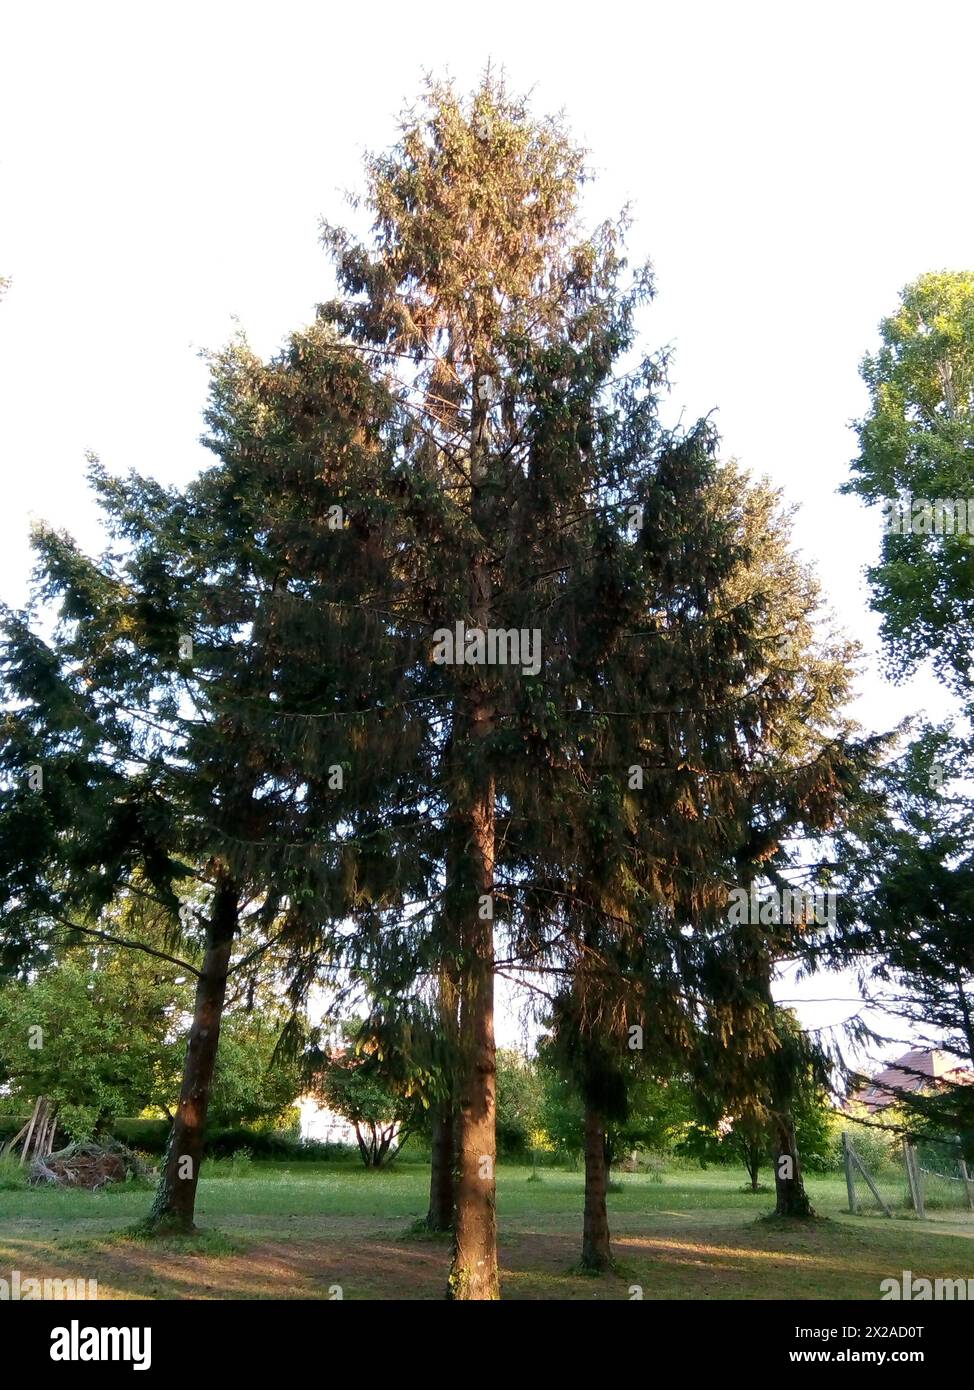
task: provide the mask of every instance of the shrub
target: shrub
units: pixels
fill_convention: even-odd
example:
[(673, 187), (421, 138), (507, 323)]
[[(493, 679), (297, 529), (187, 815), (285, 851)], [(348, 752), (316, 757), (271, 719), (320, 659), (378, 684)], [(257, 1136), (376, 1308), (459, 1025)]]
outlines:
[(662, 1153), (650, 1151), (645, 1156), (645, 1169), (651, 1182), (663, 1184), (666, 1166), (666, 1157)]
[(871, 1172), (890, 1175), (896, 1172), (902, 1173), (902, 1135), (879, 1125), (896, 1125), (900, 1117), (898, 1112), (891, 1106), (870, 1124), (867, 1118), (865, 1123), (856, 1123), (857, 1113), (851, 1107), (844, 1123), (838, 1126), (833, 1140), (837, 1154), (837, 1164), (842, 1165), (841, 1133), (843, 1129), (848, 1129), (855, 1151)]
[(247, 1176), (253, 1168), (253, 1154), (249, 1148), (241, 1148), (234, 1153), (230, 1161), (233, 1177)]
[(170, 1122), (165, 1119), (151, 1119), (124, 1117), (116, 1120), (112, 1127), (112, 1136), (129, 1147), (154, 1155), (160, 1155), (165, 1152), (170, 1130)]
[(10, 1191), (28, 1187), (28, 1175), (25, 1167), (20, 1164), (19, 1159), (12, 1155), (0, 1156), (0, 1191)]
[(284, 1160), (289, 1162), (358, 1160), (357, 1150), (348, 1145), (317, 1141), (300, 1141), (278, 1131), (260, 1131), (242, 1127), (233, 1127), (214, 1130), (206, 1135), (205, 1150), (209, 1158), (228, 1158), (245, 1149), (255, 1160)]
[(256, 1157), (262, 1159), (288, 1157), (292, 1146), (288, 1140), (272, 1131), (257, 1131), (242, 1127), (226, 1127), (207, 1131), (205, 1138), (205, 1152), (208, 1157), (214, 1159), (232, 1158), (237, 1152), (246, 1151), (252, 1159)]
[(429, 1164), (431, 1160), (431, 1145), (429, 1139), (421, 1134), (412, 1133), (408, 1135), (402, 1145), (397, 1151), (396, 1164)]
[(0, 1113), (0, 1147), (13, 1138), (30, 1118), (30, 1113), (22, 1114), (16, 1113), (6, 1114)]

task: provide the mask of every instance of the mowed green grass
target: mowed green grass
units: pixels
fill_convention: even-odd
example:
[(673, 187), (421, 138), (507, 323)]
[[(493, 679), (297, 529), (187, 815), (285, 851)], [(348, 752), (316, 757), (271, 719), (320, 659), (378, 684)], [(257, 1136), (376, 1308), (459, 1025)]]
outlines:
[[(0, 1278), (16, 1267), (23, 1276), (97, 1278), (100, 1298), (303, 1298), (442, 1299), (449, 1260), (449, 1241), (409, 1237), (409, 1227), (426, 1209), (428, 1169), (405, 1163), (375, 1174), (347, 1164), (255, 1165), (243, 1175), (227, 1176), (227, 1167), (200, 1181), (197, 1221), (207, 1235), (199, 1242), (161, 1244), (130, 1239), (123, 1232), (144, 1217), (153, 1198), (150, 1191), (123, 1189), (92, 1194), (48, 1189), (0, 1192)], [(809, 1191), (822, 1219), (807, 1226), (760, 1221), (772, 1206), (770, 1195), (741, 1192), (741, 1174), (731, 1169), (670, 1170), (659, 1183), (642, 1174), (620, 1176), (622, 1190), (608, 1196), (617, 1272), (596, 1278), (578, 1273), (583, 1173), (545, 1168), (535, 1183), (527, 1167), (498, 1167), (498, 1216), (503, 1297), (521, 1299), (785, 1299), (879, 1298), (881, 1280), (905, 1269), (930, 1277), (974, 1278), (974, 1214), (944, 1211), (925, 1221), (848, 1216), (842, 1175), (809, 1178)]]

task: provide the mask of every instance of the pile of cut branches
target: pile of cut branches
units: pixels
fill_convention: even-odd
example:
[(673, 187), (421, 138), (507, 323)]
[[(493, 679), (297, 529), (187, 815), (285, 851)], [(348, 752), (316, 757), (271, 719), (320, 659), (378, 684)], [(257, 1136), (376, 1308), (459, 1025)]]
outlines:
[(33, 1161), (29, 1171), (29, 1181), (33, 1186), (45, 1183), (84, 1188), (93, 1191), (107, 1185), (132, 1179), (148, 1179), (152, 1172), (139, 1156), (125, 1146), (111, 1139), (76, 1141), (59, 1151)]

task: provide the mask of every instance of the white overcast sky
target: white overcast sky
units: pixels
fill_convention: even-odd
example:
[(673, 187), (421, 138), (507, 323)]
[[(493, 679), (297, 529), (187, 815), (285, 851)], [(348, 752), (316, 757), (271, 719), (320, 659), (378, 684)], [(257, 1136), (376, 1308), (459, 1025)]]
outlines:
[[(800, 508), (795, 540), (816, 569), (839, 624), (879, 653), (861, 571), (878, 551), (879, 517), (836, 493), (855, 449), (849, 424), (865, 407), (857, 365), (904, 284), (925, 270), (974, 268), (971, 86), (974, 10), (968, 3), (825, 0), (813, 5), (604, 0), (599, 6), (495, 1), (477, 4), (194, 3), (6, 3), (0, 7), (0, 272), (14, 281), (0, 309), (0, 599), (19, 605), (26, 595), (28, 518), (41, 516), (96, 546), (99, 537), (84, 483), (84, 451), (93, 449), (113, 471), (134, 467), (169, 482), (187, 481), (209, 457), (197, 443), (207, 375), (198, 350), (222, 345), (238, 320), (258, 349), (269, 354), (329, 291), (328, 265), (317, 243), (318, 219), (344, 220), (343, 191), (358, 186), (362, 153), (393, 141), (396, 114), (429, 70), (471, 88), (489, 58), (543, 111), (564, 110), (598, 177), (586, 204), (599, 219), (631, 203), (633, 257), (653, 259), (660, 295), (645, 320), (647, 346), (675, 345), (674, 400), (690, 416), (715, 409), (727, 452), (775, 481)], [(878, 673), (878, 654), (861, 682), (858, 718), (881, 728), (918, 709), (937, 715), (949, 706), (932, 678), (893, 688)], [(801, 1014), (812, 1025), (840, 1016), (851, 1006), (806, 1004)], [(821, 978), (801, 987), (809, 998), (849, 991)]]

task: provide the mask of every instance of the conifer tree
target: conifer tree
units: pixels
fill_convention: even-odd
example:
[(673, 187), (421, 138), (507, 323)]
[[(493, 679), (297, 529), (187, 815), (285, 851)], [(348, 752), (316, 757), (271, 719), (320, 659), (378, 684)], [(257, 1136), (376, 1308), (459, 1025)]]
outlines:
[(201, 925), (204, 952), (178, 1110), (153, 1218), (157, 1224), (191, 1226), (206, 1114), (233, 945), (241, 932), (285, 939), (294, 951), (321, 946), (332, 926), (358, 911), (361, 931), (374, 930), (377, 909), (402, 895), (411, 869), (392, 844), (390, 824), (405, 814), (389, 789), (410, 800), (409, 768), (422, 763), (410, 706), (401, 699), (403, 643), (390, 627), (381, 586), (391, 582), (378, 539), (389, 504), (381, 484), (389, 401), (353, 357), (334, 353), (328, 332), (315, 327), (267, 369), (238, 343), (215, 362), (210, 422), (218, 464), (181, 494), (136, 477), (122, 483), (93, 465), (92, 475), (118, 548), (92, 562), (64, 536), (38, 532), (40, 598), (59, 601), (61, 622), (49, 642), (36, 635), (27, 615), (6, 615), (5, 680), (14, 705), (6, 720), (5, 763), (12, 780), (2, 813), (8, 836), (3, 868), (6, 947), (21, 952), (52, 922), (96, 932), (99, 914), (117, 894), (150, 891), (172, 916), (173, 942)]
[(736, 1101), (752, 1117), (771, 1121), (778, 1215), (801, 1218), (812, 1214), (802, 1180), (792, 1107), (797, 1081), (817, 1059), (816, 1049), (791, 1028), (774, 1003), (771, 985), (778, 963), (797, 960), (814, 969), (829, 938), (835, 914), (844, 910), (835, 895), (835, 867), (825, 839), (858, 811), (869, 772), (882, 752), (883, 737), (862, 737), (843, 709), (849, 698), (855, 646), (828, 631), (822, 622), (817, 584), (789, 548), (789, 531), (774, 493), (764, 486), (751, 490), (740, 521), (747, 563), (742, 565), (729, 595), (737, 602), (756, 602), (761, 610), (764, 659), (748, 676), (747, 688), (761, 692), (761, 720), (752, 727), (752, 749), (735, 780), (734, 834), (728, 837), (724, 881), (732, 886), (738, 902), (722, 910), (710, 940), (705, 943), (706, 969), (715, 986), (709, 998), (742, 1001), (754, 1020), (743, 1050), (713, 1027), (704, 1063), (724, 1079), (730, 1111)]
[[(578, 758), (601, 797), (571, 817), (575, 832), (562, 838), (565, 943), (570, 942), (571, 989), (558, 1016), (587, 1102), (586, 1189), (582, 1264), (600, 1270), (610, 1263), (599, 1094), (618, 1111), (625, 1105), (625, 1048), (632, 1049), (635, 1018), (639, 1045), (657, 1076), (694, 1068), (705, 1082), (718, 1072), (729, 1112), (771, 1128), (776, 1138), (779, 1211), (799, 1216), (806, 1208), (790, 1111), (791, 1081), (807, 1067), (801, 1040), (781, 1026), (770, 990), (776, 961), (802, 951), (813, 934), (804, 919), (728, 922), (729, 889), (802, 869), (794, 843), (804, 834), (818, 834), (849, 810), (874, 748), (856, 742), (842, 715), (853, 653), (846, 643), (813, 637), (817, 590), (789, 552), (787, 525), (767, 487), (750, 485), (733, 467), (715, 468), (697, 444), (695, 479), (681, 489), (664, 455), (656, 479), (679, 504), (657, 513), (645, 546), (656, 548), (642, 574), (647, 607), (624, 657), (603, 665), (613, 681), (612, 718)], [(678, 545), (668, 544), (665, 530), (675, 517), (685, 529)], [(689, 441), (680, 452), (685, 468), (692, 456)], [(551, 845), (557, 875), (559, 840)]]
[[(832, 935), (833, 961), (856, 970), (863, 1001), (907, 1022), (912, 1039), (932, 1049), (941, 1049), (974, 1063), (974, 947), (969, 926), (972, 895), (972, 834), (974, 806), (963, 781), (970, 765), (970, 744), (947, 727), (922, 724), (910, 742), (900, 741), (869, 779), (868, 792), (854, 818), (837, 834), (835, 854), (846, 912)], [(919, 1128), (961, 1136), (969, 1158), (974, 1154), (974, 1106), (967, 1085), (947, 1081), (932, 1094), (903, 1096), (903, 1104)]]
[[(189, 1225), (227, 973), (241, 925), (291, 952), (295, 1007), (330, 964), (369, 1002), (363, 1039), (387, 1040), (429, 1084), (438, 1112), (429, 1222), (456, 1212), (450, 1296), (462, 1300), (496, 1299), (494, 953), (502, 939), (512, 963), (567, 979), (559, 1005), (581, 1047), (592, 1155), (586, 1254), (597, 1268), (610, 1258), (598, 1137), (620, 1097), (620, 1055), (636, 1008), (654, 1017), (658, 1067), (741, 1024), (751, 1051), (726, 1063), (730, 1087), (754, 1090), (752, 1058), (773, 1048), (769, 971), (795, 935), (726, 931), (727, 889), (788, 863), (785, 837), (800, 827), (830, 825), (850, 758), (833, 728), (844, 666), (835, 654), (807, 675), (807, 594), (785, 561), (771, 511), (716, 465), (716, 440), (706, 424), (669, 436), (657, 419), (666, 362), (636, 354), (636, 312), (653, 294), (649, 269), (626, 273), (622, 222), (583, 232), (578, 211), (585, 161), (557, 121), (538, 120), (489, 73), (465, 105), (449, 85), (431, 83), (390, 154), (369, 159), (364, 206), (374, 221), (368, 245), (328, 225), (339, 292), (270, 364), (237, 342), (215, 360), (209, 424), (216, 465), (182, 493), (94, 474), (120, 549), (94, 563), (48, 532), (39, 539), (43, 596), (62, 603), (62, 627), (46, 642), (22, 616), (8, 619), (9, 763), (17, 785), (0, 813), (12, 836), (0, 864), (11, 954), (27, 948), (37, 924), (61, 918), (96, 931), (100, 909), (140, 879), (178, 921), (184, 887), (205, 925), (205, 952), (180, 1108), (155, 1215)], [(43, 800), (31, 800), (28, 768), (43, 767)], [(792, 627), (801, 661), (781, 655)]]
[[(648, 357), (622, 375), (615, 364), (635, 346), (634, 314), (653, 292), (648, 270), (623, 289), (622, 224), (582, 235), (576, 214), (584, 161), (556, 123), (537, 121), (488, 74), (466, 107), (449, 86), (431, 83), (424, 104), (404, 117), (401, 140), (389, 155), (369, 160), (365, 204), (374, 219), (370, 246), (328, 226), (341, 294), (321, 314), (399, 385), (404, 518), (414, 537), (401, 556), (417, 612), (432, 637), (431, 674), (445, 718), (425, 809), (457, 851), (446, 864), (437, 953), (459, 990), (456, 1242), (450, 1287), (454, 1298), (496, 1298), (493, 994), (495, 930), (506, 933), (515, 962), (569, 937), (577, 950), (640, 949), (642, 924), (664, 901), (715, 914), (726, 906), (728, 864), (745, 834), (744, 806), (752, 774), (789, 702), (791, 686), (769, 660), (780, 598), (768, 581), (734, 596), (766, 542), (753, 515), (742, 522), (731, 480), (716, 488), (713, 438), (705, 426), (670, 440), (657, 423), (664, 363)], [(492, 666), (483, 651), (485, 637), (498, 630), (537, 635), (543, 649), (538, 662)], [(643, 752), (651, 759), (638, 811), (626, 780)]]
[[(618, 292), (617, 230), (608, 226), (585, 238), (576, 227), (582, 159), (555, 122), (538, 122), (488, 74), (466, 111), (450, 87), (432, 84), (424, 108), (405, 117), (402, 138), (390, 155), (369, 162), (367, 204), (375, 219), (372, 247), (364, 248), (338, 229), (326, 228), (343, 296), (322, 312), (385, 368), (395, 366), (401, 383), (400, 407), (416, 431), (404, 459), (404, 511), (417, 536), (410, 582), (434, 643), (431, 653), (448, 713), (429, 810), (460, 846), (445, 893), (450, 911), (441, 956), (455, 965), (459, 999), (460, 1088), (458, 1098), (456, 1244), (450, 1287), (455, 1298), (494, 1298), (498, 1295), (494, 1201), (494, 1131), (493, 952), (498, 819), (524, 784), (527, 741), (557, 743), (563, 707), (572, 704), (557, 651), (521, 652), (520, 666), (486, 664), (478, 647), (493, 631), (561, 636), (552, 614), (579, 558), (588, 557), (590, 493), (605, 466), (596, 447), (601, 428), (612, 429), (612, 416), (599, 401), (615, 356), (629, 342), (632, 309), (647, 287), (639, 278), (630, 296)], [(451, 640), (461, 648), (442, 660)]]

